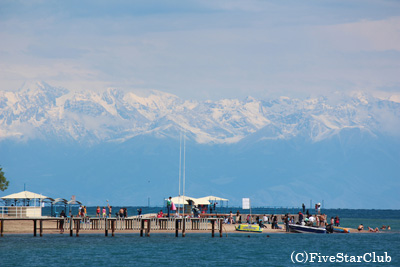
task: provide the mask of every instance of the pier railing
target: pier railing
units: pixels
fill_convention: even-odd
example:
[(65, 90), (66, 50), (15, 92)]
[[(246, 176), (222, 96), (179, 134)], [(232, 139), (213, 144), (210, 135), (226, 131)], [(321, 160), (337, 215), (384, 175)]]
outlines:
[[(179, 230), (182, 230), (184, 224), (186, 230), (210, 230), (211, 224), (211, 220), (217, 221), (216, 228), (214, 228), (219, 230), (220, 225), (218, 222), (223, 219), (207, 218), (110, 218), (90, 218), (87, 217), (83, 218), (60, 218), (57, 220), (63, 221), (63, 225), (65, 230), (76, 229), (78, 226), (80, 230), (112, 230), (112, 222), (114, 222), (115, 230), (141, 230), (142, 226), (142, 222), (150, 221), (150, 230), (176, 230), (176, 224)], [(74, 223), (71, 223), (73, 219)]]
[[(72, 236), (74, 231), (76, 232), (76, 236), (79, 236), (79, 231), (84, 230), (88, 231), (95, 230), (103, 230), (107, 237), (109, 229), (112, 233), (113, 237), (116, 230), (122, 231), (126, 230), (139, 231), (142, 237), (144, 230), (149, 237), (150, 231), (175, 231), (175, 235), (178, 236), (178, 232), (181, 231), (184, 237), (186, 230), (211, 230), (212, 235), (214, 238), (214, 232), (218, 230), (222, 238), (222, 227), (223, 219), (219, 218), (139, 218), (96, 218), (82, 217), (47, 218), (43, 217), (33, 218), (22, 218), (10, 217), (6, 218), (0, 218), (0, 228), (1, 236), (3, 236), (4, 229), (4, 225), (14, 221), (33, 221), (33, 228), (34, 236), (36, 236), (37, 227), (39, 222), (40, 236), (42, 236), (44, 229), (51, 230), (70, 231), (70, 236)], [(52, 228), (43, 228), (43, 222), (57, 222)]]
[(30, 217), (38, 217), (42, 216), (41, 207), (29, 206), (0, 206), (0, 217), (3, 218), (7, 216), (19, 218)]

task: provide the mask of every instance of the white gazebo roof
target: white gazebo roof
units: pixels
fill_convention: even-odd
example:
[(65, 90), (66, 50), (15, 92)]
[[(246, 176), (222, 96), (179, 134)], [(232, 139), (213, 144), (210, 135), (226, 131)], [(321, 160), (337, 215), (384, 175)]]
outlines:
[(2, 197), (0, 198), (3, 199), (44, 199), (48, 198), (48, 197), (41, 194), (34, 193), (29, 191), (21, 191), (23, 192), (16, 193)]

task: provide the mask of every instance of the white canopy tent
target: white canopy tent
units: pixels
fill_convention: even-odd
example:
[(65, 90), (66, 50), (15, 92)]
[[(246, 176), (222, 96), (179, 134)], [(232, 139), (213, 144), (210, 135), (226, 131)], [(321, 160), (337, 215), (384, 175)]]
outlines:
[(205, 199), (209, 201), (210, 203), (210, 212), (211, 214), (213, 210), (215, 213), (218, 209), (220, 213), (221, 212), (222, 212), (224, 207), (227, 208), (228, 206), (228, 201), (230, 200), (223, 198), (219, 197), (210, 195), (202, 198), (200, 199)]
[(207, 196), (200, 199), (205, 199), (209, 201), (228, 201), (230, 200), (214, 196)]
[[(171, 198), (172, 202), (176, 205), (181, 205), (185, 204), (185, 205), (189, 204), (188, 201), (188, 200), (192, 200), (196, 205), (208, 205), (211, 203), (207, 200), (202, 198), (195, 198), (187, 196), (179, 196)], [(169, 199), (164, 199), (167, 200)]]

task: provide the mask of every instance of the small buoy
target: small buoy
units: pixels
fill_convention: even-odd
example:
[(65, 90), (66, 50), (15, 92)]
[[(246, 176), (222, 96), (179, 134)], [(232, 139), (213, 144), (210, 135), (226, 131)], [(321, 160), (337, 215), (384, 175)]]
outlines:
[(248, 238), (250, 238), (250, 235), (248, 235)]
[(271, 236), (268, 235), (265, 237), (269, 238)]

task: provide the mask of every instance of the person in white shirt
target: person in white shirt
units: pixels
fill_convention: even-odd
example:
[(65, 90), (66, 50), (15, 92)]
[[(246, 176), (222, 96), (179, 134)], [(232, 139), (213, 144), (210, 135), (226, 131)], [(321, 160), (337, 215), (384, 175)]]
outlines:
[(263, 223), (266, 223), (264, 224), (269, 223), (269, 218), (270, 217), (266, 216), (266, 214), (264, 214), (263, 219)]
[(309, 218), (310, 225), (311, 223), (313, 225), (316, 220), (314, 216), (311, 215)]

